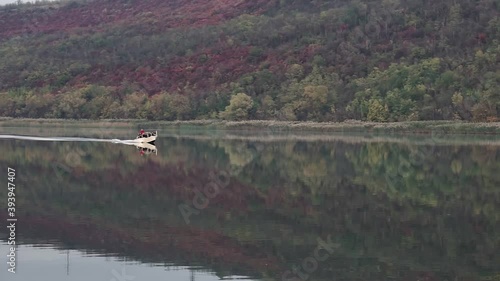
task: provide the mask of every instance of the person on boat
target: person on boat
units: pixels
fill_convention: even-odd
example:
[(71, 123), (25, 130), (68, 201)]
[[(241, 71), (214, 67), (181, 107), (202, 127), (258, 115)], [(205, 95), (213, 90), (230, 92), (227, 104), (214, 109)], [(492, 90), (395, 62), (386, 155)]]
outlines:
[(141, 129), (138, 136), (141, 137), (142, 137), (145, 132), (144, 129)]

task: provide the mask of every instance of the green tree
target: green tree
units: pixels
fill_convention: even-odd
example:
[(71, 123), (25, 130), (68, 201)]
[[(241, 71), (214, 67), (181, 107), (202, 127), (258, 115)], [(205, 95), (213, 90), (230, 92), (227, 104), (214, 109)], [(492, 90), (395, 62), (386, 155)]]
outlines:
[(313, 86), (309, 85), (309, 86), (304, 87), (303, 97), (300, 103), (300, 108), (306, 115), (308, 120), (313, 120), (320, 121), (323, 116), (329, 109), (327, 102), (328, 96), (328, 88), (323, 85), (317, 86)]
[(16, 100), (13, 95), (12, 95), (8, 93), (0, 93), (0, 115), (2, 116), (9, 117), (16, 116), (16, 111), (17, 105)]
[(239, 93), (231, 97), (230, 103), (223, 112), (220, 113), (220, 117), (223, 119), (232, 120), (244, 120), (248, 119), (250, 109), (253, 107), (253, 102), (252, 98), (244, 93)]
[(151, 102), (150, 107), (150, 109), (148, 113), (148, 119), (157, 120), (167, 119), (166, 118), (170, 109), (168, 103), (168, 94), (164, 92), (161, 93), (153, 96), (150, 101)]
[(257, 114), (256, 114), (258, 119), (265, 119), (274, 118), (275, 116), (276, 106), (274, 101), (271, 96), (266, 95), (260, 100), (260, 104), (257, 110)]
[(31, 94), (26, 99), (25, 116), (29, 118), (52, 117), (51, 112), (52, 107), (54, 103), (55, 97), (51, 94)]
[(147, 110), (148, 96), (144, 93), (136, 93), (138, 92), (127, 95), (124, 99), (122, 107), (124, 118), (137, 118), (142, 119), (146, 118), (147, 114)]
[(82, 109), (86, 102), (82, 92), (78, 90), (70, 93), (63, 94), (59, 94), (56, 98), (58, 101), (56, 106), (54, 112), (55, 117), (61, 118), (65, 118), (78, 119), (83, 118), (83, 114)]
[(123, 111), (123, 107), (122, 107), (120, 102), (118, 101), (114, 101), (104, 110), (103, 114), (103, 118), (110, 119), (114, 119), (125, 118), (124, 112)]
[(371, 99), (369, 102), (368, 112), (367, 116), (369, 121), (380, 122), (386, 122), (388, 118), (389, 112), (388, 106), (386, 104), (385, 106), (377, 99)]
[(175, 94), (173, 95), (169, 95), (167, 101), (168, 99), (168, 107), (169, 111), (167, 111), (168, 116), (167, 114), (168, 119), (185, 120), (190, 118), (191, 117), (190, 112), (191, 114), (191, 104), (189, 99), (187, 96), (179, 94)]
[(110, 106), (113, 101), (111, 95), (111, 90), (106, 87), (94, 85), (90, 85), (81, 89), (82, 94), (86, 101), (86, 103), (82, 109), (84, 113), (85, 118), (89, 118), (94, 119), (102, 118), (107, 107)]

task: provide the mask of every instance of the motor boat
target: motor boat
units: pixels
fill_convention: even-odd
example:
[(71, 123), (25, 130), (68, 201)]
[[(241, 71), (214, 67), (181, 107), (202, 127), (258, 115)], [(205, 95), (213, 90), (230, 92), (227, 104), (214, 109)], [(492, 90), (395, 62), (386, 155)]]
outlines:
[(145, 132), (141, 134), (140, 134), (136, 137), (135, 141), (141, 143), (154, 143), (157, 137), (157, 131), (153, 131), (155, 132)]

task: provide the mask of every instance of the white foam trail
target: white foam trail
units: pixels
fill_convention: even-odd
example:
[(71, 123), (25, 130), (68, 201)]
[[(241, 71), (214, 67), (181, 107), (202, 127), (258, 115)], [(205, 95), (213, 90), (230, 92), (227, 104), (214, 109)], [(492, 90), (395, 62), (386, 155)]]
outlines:
[(142, 143), (140, 141), (134, 140), (126, 140), (112, 139), (112, 142), (115, 143), (125, 144), (134, 145), (138, 143)]
[(32, 136), (10, 135), (0, 135), (0, 139), (16, 139), (21, 140), (44, 141), (67, 142), (99, 142), (122, 143), (134, 143), (137, 141), (133, 140), (129, 140), (109, 139), (83, 138), (79, 137), (38, 137)]

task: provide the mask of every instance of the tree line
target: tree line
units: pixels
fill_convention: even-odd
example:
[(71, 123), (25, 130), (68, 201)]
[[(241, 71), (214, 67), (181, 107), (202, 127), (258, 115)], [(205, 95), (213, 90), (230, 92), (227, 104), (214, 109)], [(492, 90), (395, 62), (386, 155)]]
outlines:
[[(373, 121), (440, 120), (497, 121), (500, 116), (500, 59), (500, 31), (499, 2), (492, 0), (443, 2), (395, 0), (335, 2), (326, 0), (317, 1), (284, 0), (276, 2), (260, 14), (243, 14), (215, 25), (169, 28), (161, 27), (161, 21), (142, 16), (131, 24), (118, 23), (107, 25), (100, 32), (81, 32), (29, 33), (24, 36), (0, 40), (0, 116), (40, 118), (143, 118), (155, 120), (225, 119), (232, 120), (261, 119), (311, 121), (342, 121), (348, 119)], [(31, 19), (33, 13), (25, 13), (25, 18)], [(82, 1), (77, 7), (89, 5)]]

